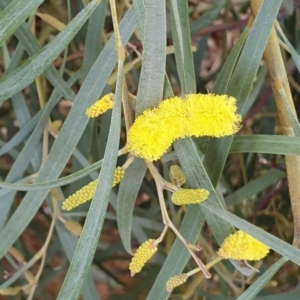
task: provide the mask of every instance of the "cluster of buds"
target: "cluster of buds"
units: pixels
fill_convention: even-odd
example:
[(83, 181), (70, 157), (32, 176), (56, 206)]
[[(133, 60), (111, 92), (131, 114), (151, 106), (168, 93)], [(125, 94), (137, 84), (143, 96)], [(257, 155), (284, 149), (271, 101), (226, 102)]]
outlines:
[(153, 239), (149, 239), (139, 246), (129, 265), (129, 269), (131, 272), (131, 276), (134, 276), (135, 274), (140, 272), (148, 260), (149, 261), (152, 257), (157, 251), (157, 245), (155, 245), (155, 240)]
[(114, 105), (113, 98), (114, 95), (112, 93), (104, 96), (92, 105), (86, 109), (86, 116), (89, 118), (95, 118), (103, 114), (108, 110), (113, 108), (113, 103)]
[[(62, 205), (62, 209), (68, 211), (92, 199), (95, 193), (98, 182), (98, 180), (95, 180), (84, 186), (71, 195), (66, 199), (65, 200)], [(114, 173), (114, 176), (112, 186), (113, 187), (119, 183), (123, 178), (125, 174), (125, 170), (121, 167), (117, 167)]]
[(176, 205), (195, 204), (201, 203), (207, 199), (209, 195), (208, 191), (204, 189), (178, 189), (173, 193), (171, 198), (172, 202)]

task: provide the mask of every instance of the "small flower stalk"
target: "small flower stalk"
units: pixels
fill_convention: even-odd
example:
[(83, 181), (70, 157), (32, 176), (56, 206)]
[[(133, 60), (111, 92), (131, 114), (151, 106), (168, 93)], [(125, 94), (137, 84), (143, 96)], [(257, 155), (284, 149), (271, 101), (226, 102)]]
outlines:
[(236, 113), (236, 99), (225, 95), (203, 94), (189, 94), (184, 99), (177, 97), (170, 98), (163, 101), (157, 107), (145, 110), (135, 121), (128, 133), (128, 141), (127, 145), (129, 152), (148, 161), (153, 161), (157, 160), (166, 152), (173, 142), (181, 138), (188, 137), (197, 137), (206, 136), (221, 137), (231, 135), (237, 132), (240, 127), (241, 116)]
[(269, 248), (265, 245), (251, 236), (240, 230), (230, 235), (225, 239), (218, 252), (218, 255), (226, 259), (240, 260), (244, 260), (255, 261), (260, 260), (266, 256), (269, 252)]
[[(92, 199), (95, 193), (98, 181), (99, 180), (94, 180), (77, 191), (71, 195), (63, 202), (62, 209), (65, 210), (69, 211), (86, 202)], [(123, 178), (125, 174), (125, 170), (121, 167), (117, 167), (115, 171), (113, 180), (112, 187), (116, 186)]]
[(141, 244), (140, 246), (137, 250), (132, 259), (129, 265), (129, 269), (131, 272), (131, 276), (134, 276), (135, 274), (140, 272), (144, 266), (152, 257), (157, 251), (158, 249), (154, 239), (150, 239)]
[(113, 96), (115, 96), (111, 93), (104, 96), (89, 107), (86, 110), (86, 116), (89, 118), (95, 118), (102, 114), (103, 114), (108, 110), (113, 108), (113, 104), (114, 104), (113, 100)]
[(178, 189), (173, 193), (171, 197), (171, 201), (176, 205), (199, 204), (198, 203), (205, 201), (208, 197), (210, 192), (204, 189)]
[(166, 288), (167, 292), (171, 293), (173, 290), (175, 288), (183, 284), (187, 281), (188, 277), (187, 274), (183, 273), (183, 274), (176, 275), (172, 277), (168, 280), (166, 284)]

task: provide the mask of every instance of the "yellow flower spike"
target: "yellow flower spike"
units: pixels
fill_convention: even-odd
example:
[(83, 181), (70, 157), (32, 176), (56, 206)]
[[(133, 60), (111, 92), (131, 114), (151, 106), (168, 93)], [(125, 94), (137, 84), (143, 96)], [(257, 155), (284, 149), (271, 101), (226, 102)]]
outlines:
[(129, 265), (129, 269), (131, 272), (131, 276), (134, 276), (135, 274), (140, 272), (147, 261), (151, 259), (152, 256), (156, 253), (158, 248), (157, 247), (154, 243), (156, 241), (153, 239), (149, 239), (139, 246), (139, 247), (133, 257)]
[(189, 135), (198, 137), (203, 136), (208, 136), (221, 137), (231, 135), (237, 132), (240, 128), (241, 116), (235, 113), (237, 109), (236, 104), (236, 99), (226, 95), (204, 94), (190, 94), (186, 96), (185, 100), (187, 111), (188, 132)]
[(86, 113), (87, 117), (92, 118), (98, 117), (100, 115), (104, 113), (108, 110), (113, 108), (113, 96), (115, 96), (111, 93), (104, 96), (89, 107), (86, 109)]
[(177, 165), (172, 165), (170, 168), (170, 175), (171, 179), (178, 187), (182, 186), (185, 182), (186, 179), (184, 174), (180, 167)]
[(188, 277), (187, 274), (183, 274), (176, 275), (172, 277), (168, 280), (166, 284), (166, 288), (167, 292), (171, 293), (173, 289), (179, 286), (180, 285), (184, 284), (187, 280)]
[(93, 198), (95, 191), (97, 186), (98, 180), (94, 180), (77, 191), (71, 195), (63, 202), (62, 209), (68, 211), (88, 201)]
[(180, 133), (180, 127), (178, 127), (178, 120), (181, 116), (183, 102), (180, 98), (176, 97), (162, 102), (158, 107), (151, 109), (145, 110), (135, 121), (128, 133), (128, 141), (127, 145), (128, 151), (133, 153), (135, 155), (143, 158), (148, 161), (158, 160), (167, 150), (177, 138), (178, 133), (183, 134), (183, 129)]
[(239, 130), (240, 126), (241, 116), (236, 113), (236, 102), (235, 98), (225, 95), (203, 94), (190, 94), (184, 99), (177, 97), (170, 98), (163, 101), (157, 107), (146, 110), (135, 121), (128, 133), (128, 141), (127, 146), (129, 152), (148, 161), (158, 160), (177, 139), (192, 136), (198, 137), (203, 136), (209, 136), (220, 137), (234, 134)]
[(204, 201), (208, 198), (210, 192), (204, 189), (179, 189), (172, 194), (171, 199), (173, 203), (177, 205), (192, 204), (197, 204)]
[(113, 180), (112, 187), (116, 186), (117, 184), (121, 182), (121, 181), (124, 177), (125, 173), (125, 171), (122, 167), (118, 166), (120, 167), (117, 167), (115, 171)]
[(65, 228), (72, 234), (76, 236), (80, 236), (82, 232), (83, 228), (77, 221), (71, 220), (66, 220), (64, 224)]
[(226, 259), (241, 260), (245, 260), (256, 261), (261, 259), (265, 257), (269, 252), (269, 248), (265, 245), (251, 236), (240, 230), (230, 235), (225, 239), (218, 252), (217, 251), (218, 255)]
[[(74, 208), (92, 199), (95, 193), (98, 181), (99, 180), (94, 180), (77, 191), (71, 195), (63, 202), (62, 209), (65, 210), (69, 211)], [(113, 179), (112, 186), (113, 187), (119, 183), (123, 178), (125, 174), (125, 170), (122, 169), (122, 167), (117, 167), (115, 170)]]

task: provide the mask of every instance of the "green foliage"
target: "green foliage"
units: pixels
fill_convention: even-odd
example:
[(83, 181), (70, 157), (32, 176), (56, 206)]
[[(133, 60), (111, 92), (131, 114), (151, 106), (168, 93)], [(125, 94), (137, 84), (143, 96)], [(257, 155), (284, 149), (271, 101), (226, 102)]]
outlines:
[[(85, 300), (114, 299), (121, 294), (124, 299), (162, 300), (174, 297), (184, 299), (269, 299), (280, 293), (280, 299), (299, 299), (299, 282), (300, 250), (292, 246), (293, 224), (284, 156), (300, 156), (299, 123), (283, 89), (279, 89), (291, 126), (291, 136), (280, 136), (278, 116), (266, 69), (261, 63), (271, 29), (279, 13), (288, 35), (276, 27), (289, 52), (285, 57), (296, 108), (299, 111), (299, 68), (298, 13), (284, 1), (264, 1), (252, 25), (248, 27), (240, 17), (251, 14), (248, 1), (217, 1), (207, 8), (201, 1), (151, 0), (117, 1), (120, 36), (128, 54), (123, 65), (117, 48), (109, 1), (63, 1), (60, 6), (54, 1), (41, 1), (0, 0), (0, 29), (2, 77), (0, 81), (0, 244), (1, 272), (0, 293), (9, 293), (8, 286), (23, 290), (9, 299), (78, 299), (81, 295)], [(157, 178), (148, 163), (137, 157), (129, 165), (131, 154), (118, 151), (126, 145), (126, 128), (146, 109), (156, 106), (163, 99), (207, 90), (236, 97), (239, 112), (243, 117), (242, 127), (238, 135), (222, 138), (187, 138), (176, 141), (168, 153), (154, 165), (166, 182), (170, 181), (168, 173), (170, 165), (179, 164), (187, 179), (183, 188), (202, 188), (209, 191), (209, 199), (201, 204), (177, 209), (171, 201), (172, 184), (161, 195), (157, 187)], [(235, 261), (219, 261), (209, 270), (216, 280), (206, 278), (198, 272), (170, 294), (166, 289), (166, 281), (174, 275), (189, 272), (197, 267), (179, 233), (192, 245), (199, 244), (202, 249), (198, 255), (205, 264), (212, 263), (221, 244), (238, 227), (271, 248), (271, 255), (251, 266)], [(179, 232), (168, 230), (158, 245), (158, 251), (142, 272), (131, 279), (128, 267), (132, 254), (140, 244), (149, 239), (158, 240), (167, 223), (162, 196), (169, 218)], [(69, 212), (61, 211), (61, 201), (90, 181), (99, 178), (93, 200)], [(110, 92), (114, 94), (114, 110), (93, 120), (86, 118), (85, 110), (101, 96)], [(124, 178), (118, 187), (110, 190), (115, 167), (128, 164)], [(48, 19), (49, 24), (35, 15), (35, 10), (52, 16), (67, 25), (60, 33)], [(80, 229), (78, 234), (64, 226), (66, 220), (74, 221)], [(212, 69), (207, 76), (203, 75), (206, 64)], [(55, 120), (62, 121), (62, 127), (56, 126)], [(13, 249), (25, 256), (21, 259)], [(220, 61), (215, 68), (216, 56)]]

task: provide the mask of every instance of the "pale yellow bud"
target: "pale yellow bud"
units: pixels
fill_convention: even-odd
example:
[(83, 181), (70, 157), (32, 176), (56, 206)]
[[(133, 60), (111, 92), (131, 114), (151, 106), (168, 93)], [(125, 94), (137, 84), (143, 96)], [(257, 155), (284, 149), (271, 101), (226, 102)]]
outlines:
[(19, 263), (24, 262), (25, 259), (23, 255), (19, 250), (14, 247), (11, 247), (9, 250), (9, 254), (13, 256)]
[(33, 285), (34, 284), (36, 284), (36, 279), (32, 272), (30, 271), (25, 271), (24, 274), (24, 276), (28, 282), (29, 283)]
[(77, 191), (73, 194), (68, 197), (63, 203), (62, 208), (64, 210), (68, 210), (68, 211), (88, 201), (93, 198), (95, 191), (97, 186), (98, 180), (94, 180)]
[(185, 182), (185, 176), (182, 170), (181, 169), (178, 165), (172, 165), (170, 168), (170, 176), (172, 180), (178, 187), (182, 186)]
[(5, 295), (10, 296), (17, 295), (19, 293), (20, 289), (20, 287), (10, 287), (6, 288), (0, 289), (0, 295)]
[[(70, 210), (92, 199), (95, 193), (98, 181), (99, 180), (94, 180), (77, 191), (73, 194), (68, 197), (63, 203), (62, 208), (64, 210)], [(117, 167), (114, 173), (114, 179), (113, 177), (112, 187), (113, 187), (117, 184), (123, 179), (125, 172), (122, 168), (123, 167)]]
[(113, 107), (113, 94), (111, 93), (104, 96), (92, 105), (86, 109), (86, 113), (87, 117), (92, 118), (98, 117), (100, 115), (104, 113), (109, 109), (112, 109)]
[(209, 193), (207, 190), (203, 189), (179, 189), (172, 194), (171, 199), (173, 203), (177, 205), (192, 204), (196, 204), (201, 202), (207, 199)]
[(151, 257), (155, 254), (157, 250), (157, 246), (153, 244), (155, 240), (152, 239), (148, 239), (150, 240), (145, 241), (137, 250), (132, 259), (129, 266), (129, 270), (131, 271), (131, 276), (134, 276), (135, 274), (140, 272), (147, 261), (151, 259)]
[(184, 273), (182, 274), (176, 275), (172, 277), (167, 281), (166, 285), (166, 289), (168, 292), (172, 292), (173, 289), (186, 282), (188, 277), (186, 273), (185, 275)]
[(113, 187), (120, 183), (123, 178), (125, 174), (125, 170), (122, 169), (122, 167), (117, 167), (115, 171), (113, 180), (112, 187)]

